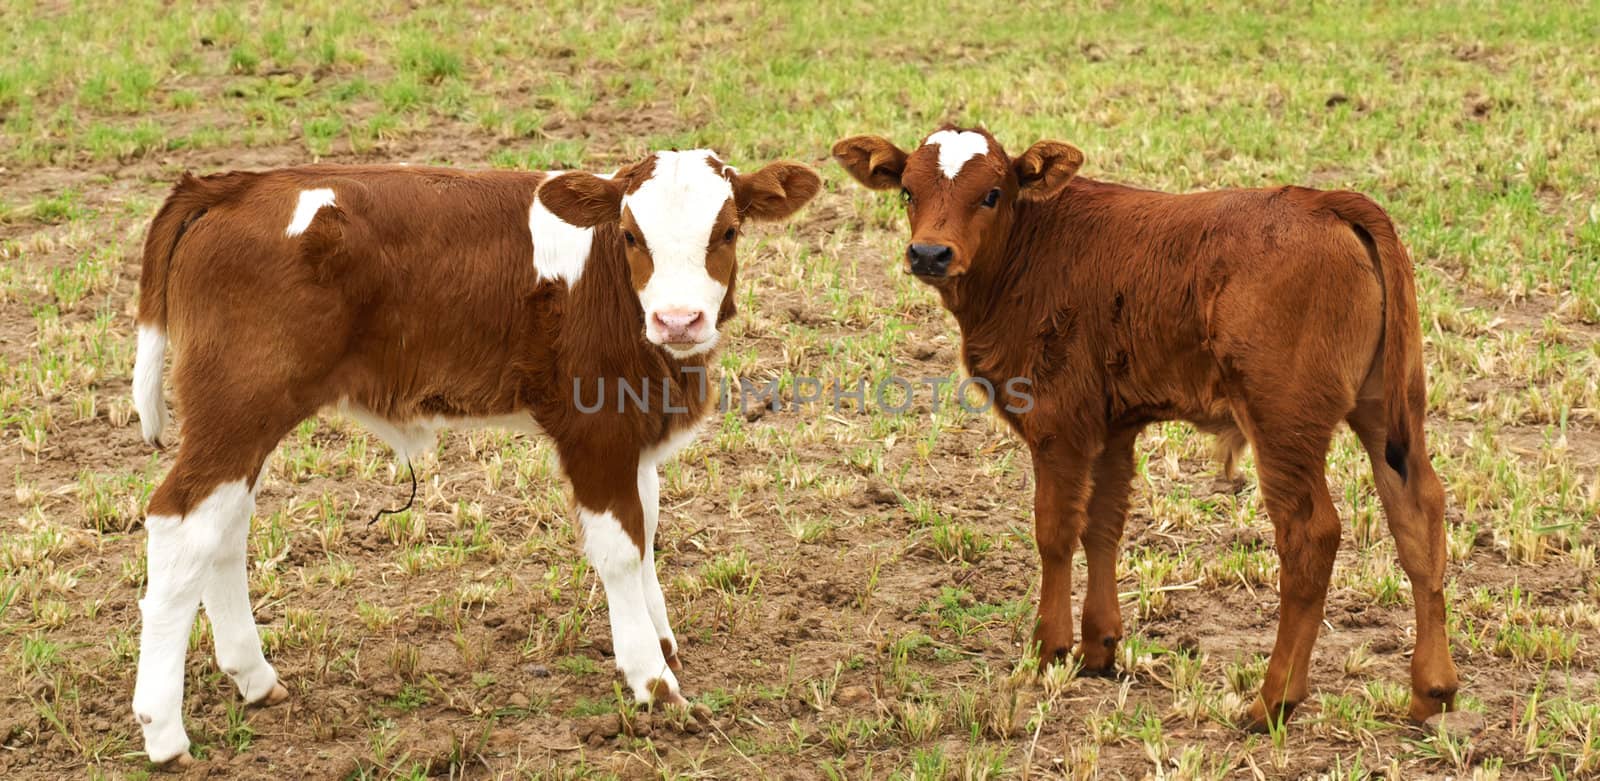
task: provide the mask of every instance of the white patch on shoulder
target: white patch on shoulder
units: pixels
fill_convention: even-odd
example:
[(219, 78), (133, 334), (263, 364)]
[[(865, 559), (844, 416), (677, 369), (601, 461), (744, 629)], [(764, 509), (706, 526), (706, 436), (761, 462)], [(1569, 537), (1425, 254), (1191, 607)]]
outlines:
[(325, 206), (335, 205), (335, 194), (333, 190), (328, 188), (319, 188), (300, 192), (293, 216), (286, 230), (286, 236), (293, 237), (300, 235), (308, 228), (318, 211)]
[(929, 136), (925, 143), (939, 146), (939, 166), (943, 174), (950, 179), (955, 179), (966, 163), (974, 157), (985, 155), (989, 152), (989, 141), (980, 133), (968, 131), (942, 130)]
[[(570, 287), (581, 277), (590, 254), (594, 229), (574, 226), (552, 213), (540, 202), (536, 193), (529, 217), (529, 226), (533, 244), (535, 270), (540, 281), (562, 280)], [(552, 181), (564, 172), (551, 172), (545, 182)], [(608, 173), (600, 178), (611, 178)]]

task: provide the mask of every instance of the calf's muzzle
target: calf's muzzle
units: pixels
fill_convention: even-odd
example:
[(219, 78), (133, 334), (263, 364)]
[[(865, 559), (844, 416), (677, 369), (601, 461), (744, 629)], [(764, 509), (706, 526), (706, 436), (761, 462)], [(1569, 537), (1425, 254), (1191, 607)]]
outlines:
[(913, 243), (908, 247), (907, 256), (910, 270), (914, 275), (929, 277), (945, 277), (953, 256), (953, 251), (948, 245)]

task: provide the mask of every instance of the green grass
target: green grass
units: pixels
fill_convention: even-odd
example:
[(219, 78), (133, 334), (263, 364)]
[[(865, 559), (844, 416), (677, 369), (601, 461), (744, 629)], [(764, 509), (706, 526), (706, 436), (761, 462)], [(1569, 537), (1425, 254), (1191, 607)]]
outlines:
[[(189, 727), (213, 761), (254, 754), (267, 773), (383, 778), (488, 771), (505, 777), (741, 777), (790, 769), (805, 777), (857, 778), (1438, 776), (1581, 778), (1600, 772), (1594, 636), (1600, 629), (1600, 223), (1593, 161), (1599, 158), (1600, 7), (1591, 4), (1171, 3), (924, 7), (906, 3), (673, 3), (645, 12), (623, 3), (223, 6), (145, 1), (68, 5), (20, 0), (0, 20), (0, 465), (0, 677), (3, 742), (16, 772), (120, 777), (145, 773), (128, 709), (143, 570), (140, 516), (173, 453), (152, 454), (139, 442), (128, 395), (137, 260), (146, 223), (178, 172), (327, 160), (434, 162), (475, 167), (608, 169), (655, 148), (709, 146), (743, 169), (785, 156), (818, 166), (826, 189), (794, 224), (753, 228), (742, 245), (738, 319), (729, 324), (719, 368), (794, 391), (793, 378), (951, 377), (958, 367), (958, 335), (932, 293), (897, 271), (905, 231), (899, 202), (852, 186), (826, 155), (840, 136), (879, 132), (907, 146), (944, 121), (986, 125), (1014, 152), (1043, 137), (1082, 147), (1088, 176), (1171, 190), (1292, 183), (1366, 191), (1391, 212), (1416, 263), (1429, 379), (1429, 445), (1449, 493), (1450, 624), (1467, 707), (1488, 716), (1490, 734), (1472, 748), (1403, 727), (1411, 602), (1358, 443), (1342, 433), (1329, 459), (1329, 485), (1348, 524), (1307, 702), (1285, 732), (1251, 739), (1230, 726), (1262, 680), (1276, 612), (1277, 558), (1248, 457), (1243, 488), (1215, 487), (1209, 440), (1183, 424), (1152, 426), (1142, 439), (1118, 586), (1126, 624), (1118, 659), (1126, 680), (1079, 679), (1020, 660), (1037, 592), (1028, 455), (998, 423), (943, 401), (897, 417), (874, 408), (725, 414), (662, 474), (661, 575), (682, 648), (685, 692), (715, 717), (651, 714), (649, 735), (613, 684), (603, 592), (582, 560), (551, 446), (499, 433), (451, 433), (419, 469), (417, 507), (367, 526), (376, 510), (402, 502), (410, 484), (384, 447), (348, 422), (305, 423), (275, 454), (252, 533), (250, 582), (268, 653), (293, 690), (293, 711), (241, 709), (200, 630), (189, 658)], [(612, 717), (628, 720), (624, 734), (582, 739)]]

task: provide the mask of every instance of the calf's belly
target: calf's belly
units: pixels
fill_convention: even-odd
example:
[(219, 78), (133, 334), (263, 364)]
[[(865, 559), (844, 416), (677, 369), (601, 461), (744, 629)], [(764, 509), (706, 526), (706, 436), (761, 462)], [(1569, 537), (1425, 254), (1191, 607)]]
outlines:
[(347, 399), (334, 406), (332, 410), (354, 420), (387, 444), (404, 460), (433, 449), (438, 431), (445, 428), (466, 429), (497, 428), (532, 435), (540, 435), (542, 430), (529, 412), (480, 416), (420, 415), (403, 419), (382, 416), (368, 408)]

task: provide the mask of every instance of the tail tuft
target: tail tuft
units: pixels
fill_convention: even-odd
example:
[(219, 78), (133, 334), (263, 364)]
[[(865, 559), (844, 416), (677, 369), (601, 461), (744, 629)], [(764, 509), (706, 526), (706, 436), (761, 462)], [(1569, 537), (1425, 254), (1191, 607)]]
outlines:
[(216, 205), (235, 199), (261, 175), (244, 171), (199, 178), (184, 173), (152, 221), (145, 240), (140, 277), (137, 322), (137, 349), (133, 380), (133, 401), (140, 420), (144, 440), (159, 449), (162, 445), (161, 437), (168, 423), (162, 388), (163, 363), (168, 342), (167, 294), (169, 272), (180, 241), (191, 227)]
[(139, 417), (144, 440), (157, 449), (163, 448), (162, 435), (168, 422), (162, 384), (163, 368), (167, 342), (167, 338), (163, 329), (154, 325), (142, 324), (138, 327), (136, 360), (133, 375), (133, 402)]
[(1350, 226), (1368, 250), (1375, 271), (1382, 283), (1384, 307), (1383, 335), (1381, 344), (1386, 434), (1385, 461), (1405, 483), (1408, 473), (1406, 462), (1412, 442), (1420, 442), (1426, 403), (1425, 397), (1413, 394), (1413, 387), (1422, 388), (1421, 336), (1412, 263), (1387, 214), (1367, 197), (1352, 192), (1328, 192), (1319, 194), (1322, 204)]
[(1218, 432), (1212, 454), (1222, 467), (1222, 478), (1230, 482), (1236, 481), (1239, 475), (1238, 464), (1243, 455), (1248, 443), (1242, 431), (1236, 427)]

